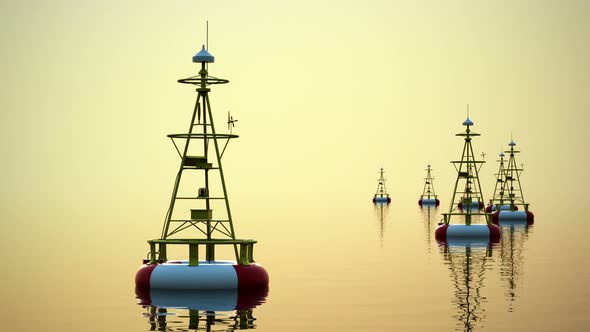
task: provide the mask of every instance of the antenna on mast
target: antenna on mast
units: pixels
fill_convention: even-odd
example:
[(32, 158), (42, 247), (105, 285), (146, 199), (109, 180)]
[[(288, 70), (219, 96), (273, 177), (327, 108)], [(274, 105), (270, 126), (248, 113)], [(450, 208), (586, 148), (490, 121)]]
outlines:
[[(206, 41), (205, 48), (208, 52), (208, 20), (206, 20)], [(208, 63), (205, 64), (205, 69), (208, 70)]]

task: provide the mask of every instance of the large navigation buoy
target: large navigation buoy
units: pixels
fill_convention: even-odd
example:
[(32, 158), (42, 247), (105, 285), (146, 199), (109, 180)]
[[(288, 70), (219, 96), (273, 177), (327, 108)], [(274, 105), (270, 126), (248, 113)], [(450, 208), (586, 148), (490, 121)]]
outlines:
[[(455, 135), (464, 137), (464, 142), (463, 154), (460, 160), (452, 161), (457, 171), (457, 178), (448, 214), (443, 212), (443, 221), (435, 231), (435, 236), (436, 240), (441, 242), (480, 243), (498, 242), (501, 238), (501, 232), (500, 228), (492, 223), (490, 214), (479, 212), (483, 207), (483, 198), (479, 176), (479, 171), (482, 165), (486, 161), (476, 159), (472, 144), (472, 138), (480, 135), (472, 132), (470, 128), (474, 124), (468, 117), (462, 124), (466, 127), (466, 131)], [(452, 217), (462, 217), (465, 224), (450, 224)], [(474, 224), (475, 218), (483, 217), (486, 223), (484, 224)], [(456, 202), (455, 198), (459, 198)]]
[[(214, 58), (203, 46), (202, 50), (193, 56), (193, 62), (202, 64), (198, 75), (179, 80), (180, 83), (193, 85), (197, 87), (198, 96), (193, 111), (188, 133), (168, 135), (172, 140), (181, 158), (180, 166), (174, 186), (172, 196), (160, 238), (148, 241), (150, 249), (148, 258), (136, 273), (135, 281), (137, 293), (148, 294), (155, 290), (236, 290), (240, 291), (260, 289), (268, 289), (269, 277), (267, 271), (253, 260), (253, 250), (256, 240), (236, 238), (221, 159), (230, 140), (239, 137), (231, 133), (236, 121), (228, 114), (228, 134), (217, 133), (214, 125), (212, 108), (209, 99), (210, 85), (229, 83), (228, 80), (208, 76), (208, 64), (214, 62)], [(172, 261), (168, 259), (168, 246), (185, 246), (188, 260)], [(235, 260), (228, 261), (216, 259), (216, 249), (220, 246), (232, 246)], [(199, 249), (204, 248), (204, 259), (199, 260)], [(181, 177), (185, 171), (190, 171), (191, 177)], [(218, 215), (213, 215), (213, 206), (219, 209)], [(181, 211), (175, 211), (179, 206), (186, 207)], [(194, 190), (189, 192), (180, 189), (192, 188)], [(226, 146), (220, 147), (219, 139)], [(213, 205), (213, 202), (226, 203)]]

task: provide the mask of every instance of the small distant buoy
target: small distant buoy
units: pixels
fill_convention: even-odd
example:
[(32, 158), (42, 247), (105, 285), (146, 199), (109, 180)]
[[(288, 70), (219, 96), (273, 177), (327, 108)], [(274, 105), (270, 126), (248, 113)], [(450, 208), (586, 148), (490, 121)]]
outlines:
[(476, 240), (474, 241), (481, 240), (495, 243), (500, 241), (501, 237), (501, 231), (499, 227), (495, 225), (480, 224), (468, 225), (456, 225), (442, 224), (435, 231), (435, 237), (437, 241), (442, 242), (457, 241)]
[(374, 204), (375, 203), (385, 203), (389, 204), (391, 202), (391, 198), (390, 198), (388, 193), (387, 192), (385, 184), (386, 179), (384, 177), (384, 172), (385, 172), (382, 167), (379, 172), (380, 173), (380, 177), (378, 180), (378, 186), (375, 194), (372, 200)]
[(526, 221), (529, 225), (534, 223), (534, 214), (529, 211), (515, 211), (505, 210), (501, 209), (500, 211), (495, 211), (492, 216), (492, 223), (497, 224), (500, 222), (505, 222), (520, 221), (522, 222)]
[(434, 186), (433, 184), (434, 178), (431, 173), (433, 169), (432, 169), (430, 164), (428, 164), (426, 169), (427, 173), (426, 177), (423, 179), (425, 180), (424, 185), (423, 192), (418, 202), (420, 206), (426, 205), (427, 206), (437, 206), (440, 204), (440, 200), (438, 199), (436, 194), (434, 190)]

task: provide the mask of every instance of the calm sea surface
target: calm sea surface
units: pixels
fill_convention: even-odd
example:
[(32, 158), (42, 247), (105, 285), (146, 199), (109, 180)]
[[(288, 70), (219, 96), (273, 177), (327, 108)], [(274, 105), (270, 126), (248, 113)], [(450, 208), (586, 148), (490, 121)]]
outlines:
[(492, 246), (443, 246), (434, 241), (433, 232), (442, 212), (448, 209), (448, 199), (441, 197), (442, 203), (438, 209), (419, 208), (416, 197), (395, 197), (389, 206), (373, 206), (370, 193), (338, 197), (312, 193), (306, 195), (260, 200), (254, 197), (233, 201), (238, 236), (258, 239), (255, 257), (270, 273), (270, 290), (263, 304), (253, 309), (210, 311), (206, 308), (187, 310), (186, 305), (205, 299), (222, 301), (232, 294), (177, 294), (162, 308), (139, 305), (134, 292), (134, 274), (148, 250), (146, 239), (157, 237), (162, 223), (151, 215), (164, 210), (165, 206), (126, 206), (127, 202), (109, 203), (93, 208), (64, 208), (55, 197), (55, 209), (48, 205), (33, 209), (6, 207), (2, 210), (14, 223), (4, 223), (1, 312), (3, 331), (146, 331), (151, 330), (184, 331), (194, 329), (220, 331), (249, 328), (265, 331), (333, 331), (400, 330), (408, 331), (441, 330), (528, 330), (532, 331), (585, 330), (590, 326), (590, 304), (587, 218), (577, 206), (568, 207), (567, 194), (555, 201), (535, 193), (528, 193), (536, 219), (533, 227), (503, 225), (502, 243)]

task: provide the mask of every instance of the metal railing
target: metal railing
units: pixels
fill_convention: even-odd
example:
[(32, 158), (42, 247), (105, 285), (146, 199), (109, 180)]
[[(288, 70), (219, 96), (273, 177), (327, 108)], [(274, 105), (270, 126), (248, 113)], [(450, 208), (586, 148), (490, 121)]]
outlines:
[[(230, 245), (239, 246), (239, 251), (236, 251), (236, 260), (239, 265), (249, 265), (255, 262), (253, 258), (253, 246), (258, 241), (251, 239), (156, 239), (147, 241), (150, 246), (150, 251), (148, 254), (148, 260), (147, 264), (153, 264), (167, 262), (167, 245), (188, 245), (189, 249), (189, 266), (199, 266), (199, 245), (205, 245), (213, 253), (212, 258), (214, 257), (214, 248), (218, 245)], [(156, 244), (158, 244), (158, 251), (156, 251)]]

